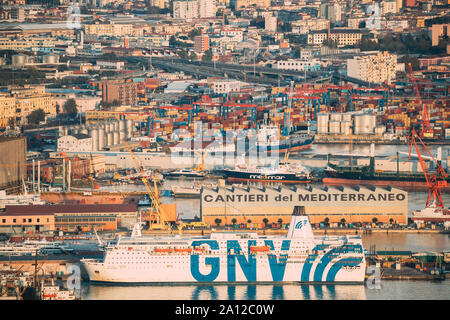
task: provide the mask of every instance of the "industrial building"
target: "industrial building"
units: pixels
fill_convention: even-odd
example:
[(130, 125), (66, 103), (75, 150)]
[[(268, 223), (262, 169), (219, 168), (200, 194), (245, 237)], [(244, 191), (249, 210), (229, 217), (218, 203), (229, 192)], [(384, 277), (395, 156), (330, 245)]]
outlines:
[(4, 212), (0, 214), (0, 230), (7, 233), (32, 231), (33, 232), (56, 231), (60, 230), (65, 231), (91, 231), (93, 227), (97, 230), (115, 230), (119, 227), (124, 227), (129, 228), (136, 222), (137, 212), (137, 206), (133, 204), (63, 204), (59, 205), (7, 205)]
[(26, 174), (26, 137), (10, 138), (0, 137), (0, 150), (3, 150), (0, 154), (0, 188), (6, 188), (10, 186), (15, 186), (22, 183), (22, 179), (24, 179)]
[(372, 223), (374, 218), (379, 222), (387, 223), (394, 222), (401, 224), (407, 224), (408, 203), (408, 193), (398, 188), (336, 187), (325, 187), (321, 188), (305, 187), (291, 187), (281, 186), (277, 188), (271, 187), (253, 187), (229, 186), (213, 188), (203, 188), (201, 196), (201, 216), (203, 221), (212, 225), (222, 224), (263, 223), (289, 223), (294, 206), (304, 206), (307, 214), (310, 218), (311, 223), (320, 223), (327, 220), (331, 223), (340, 223), (344, 218), (346, 223)]

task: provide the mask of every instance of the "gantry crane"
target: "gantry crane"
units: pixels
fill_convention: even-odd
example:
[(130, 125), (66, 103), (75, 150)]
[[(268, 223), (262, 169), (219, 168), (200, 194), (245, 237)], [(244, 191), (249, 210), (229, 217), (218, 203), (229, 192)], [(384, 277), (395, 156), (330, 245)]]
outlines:
[(139, 173), (140, 173), (142, 182), (143, 182), (147, 190), (147, 193), (152, 206), (150, 211), (156, 215), (156, 222), (153, 222), (151, 218), (150, 222), (149, 230), (171, 230), (170, 223), (166, 219), (164, 211), (160, 205), (160, 202), (157, 185), (156, 178), (153, 179), (154, 184), (154, 188), (151, 187), (147, 179), (147, 177), (141, 165), (135, 155), (130, 145), (126, 144), (128, 148), (130, 155), (132, 158)]
[[(446, 180), (448, 176), (438, 160), (436, 160), (417, 133), (414, 128), (413, 128), (409, 136), (409, 156), (406, 162), (410, 160), (411, 156), (411, 151), (414, 144), (420, 164), (426, 179), (428, 190), (428, 195), (426, 205), (426, 207), (434, 206), (441, 209), (445, 211), (444, 203), (443, 202), (441, 192), (441, 188), (447, 187), (447, 180)], [(437, 168), (434, 173), (430, 175), (427, 170), (425, 166), (423, 158), (420, 153), (418, 146), (416, 142), (416, 136), (422, 145), (428, 153), (430, 158), (435, 162)]]

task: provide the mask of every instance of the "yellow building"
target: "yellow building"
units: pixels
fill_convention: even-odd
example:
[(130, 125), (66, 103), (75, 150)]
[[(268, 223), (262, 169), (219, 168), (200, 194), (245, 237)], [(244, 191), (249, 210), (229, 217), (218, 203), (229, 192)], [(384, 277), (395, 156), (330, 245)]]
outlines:
[(8, 124), (9, 120), (15, 118), (16, 114), (16, 105), (15, 98), (13, 97), (9, 94), (4, 94), (0, 95), (0, 127), (6, 127)]
[(0, 125), (3, 127), (7, 125), (10, 119), (15, 119), (19, 121), (19, 123), (25, 123), (28, 115), (35, 110), (42, 109), (46, 115), (52, 116), (56, 116), (56, 100), (52, 97), (51, 93), (47, 93), (44, 86), (27, 86), (23, 87), (9, 86), (8, 89), (9, 93), (2, 96), (0, 96), (0, 105), (2, 112), (0, 116)]
[(238, 10), (242, 8), (246, 8), (252, 6), (263, 8), (269, 8), (271, 4), (271, 1), (269, 0), (236, 0), (235, 3), (235, 9)]

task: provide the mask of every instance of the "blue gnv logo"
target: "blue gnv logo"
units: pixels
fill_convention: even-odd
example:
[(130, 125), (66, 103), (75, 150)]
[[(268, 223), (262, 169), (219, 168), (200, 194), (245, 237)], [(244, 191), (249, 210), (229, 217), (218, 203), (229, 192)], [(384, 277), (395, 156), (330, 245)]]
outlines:
[(305, 220), (301, 221), (303, 220), (299, 221), (295, 226), (295, 229), (300, 229), (304, 226), (306, 225), (307, 221)]

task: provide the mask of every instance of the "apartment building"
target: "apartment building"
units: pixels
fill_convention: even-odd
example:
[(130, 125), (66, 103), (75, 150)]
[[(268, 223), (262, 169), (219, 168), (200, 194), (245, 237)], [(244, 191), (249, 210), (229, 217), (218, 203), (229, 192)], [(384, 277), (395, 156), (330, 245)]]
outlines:
[(107, 36), (114, 36), (118, 37), (125, 36), (135, 36), (137, 35), (133, 24), (127, 24), (105, 23), (97, 23), (93, 24), (83, 24), (86, 35)]
[(320, 63), (315, 59), (289, 59), (291, 60), (277, 61), (276, 67), (277, 69), (290, 70), (298, 71), (311, 70), (316, 70), (320, 68)]
[(209, 36), (207, 35), (200, 35), (194, 37), (194, 51), (197, 53), (202, 53), (208, 50), (210, 46), (209, 45)]
[(356, 78), (373, 83), (380, 84), (386, 82), (389, 84), (396, 78), (397, 59), (397, 55), (390, 54), (387, 52), (377, 52), (376, 54), (372, 54), (347, 60), (347, 75)]
[(230, 3), (231, 7), (235, 10), (240, 10), (244, 8), (251, 7), (257, 7), (266, 9), (270, 7), (271, 3), (271, 0), (231, 0)]
[(329, 32), (327, 30), (315, 31), (311, 31), (308, 35), (308, 45), (322, 45), (324, 41), (330, 37), (330, 39), (336, 42), (338, 47), (351, 46), (358, 44), (361, 40), (363, 34), (362, 30), (354, 29), (334, 29)]
[(131, 82), (119, 82), (115, 80), (109, 80), (111, 81), (106, 81), (102, 83), (102, 100), (106, 102), (111, 103), (117, 101), (122, 105), (136, 105), (138, 101), (137, 94), (137, 83)]
[(215, 0), (186, 0), (182, 1), (178, 0), (173, 2), (173, 18), (184, 19), (211, 18), (216, 16), (216, 4)]
[(303, 20), (293, 21), (292, 24), (292, 31), (295, 33), (306, 34), (310, 31), (326, 30), (329, 28), (330, 22), (329, 20), (325, 19), (306, 19), (308, 20)]

